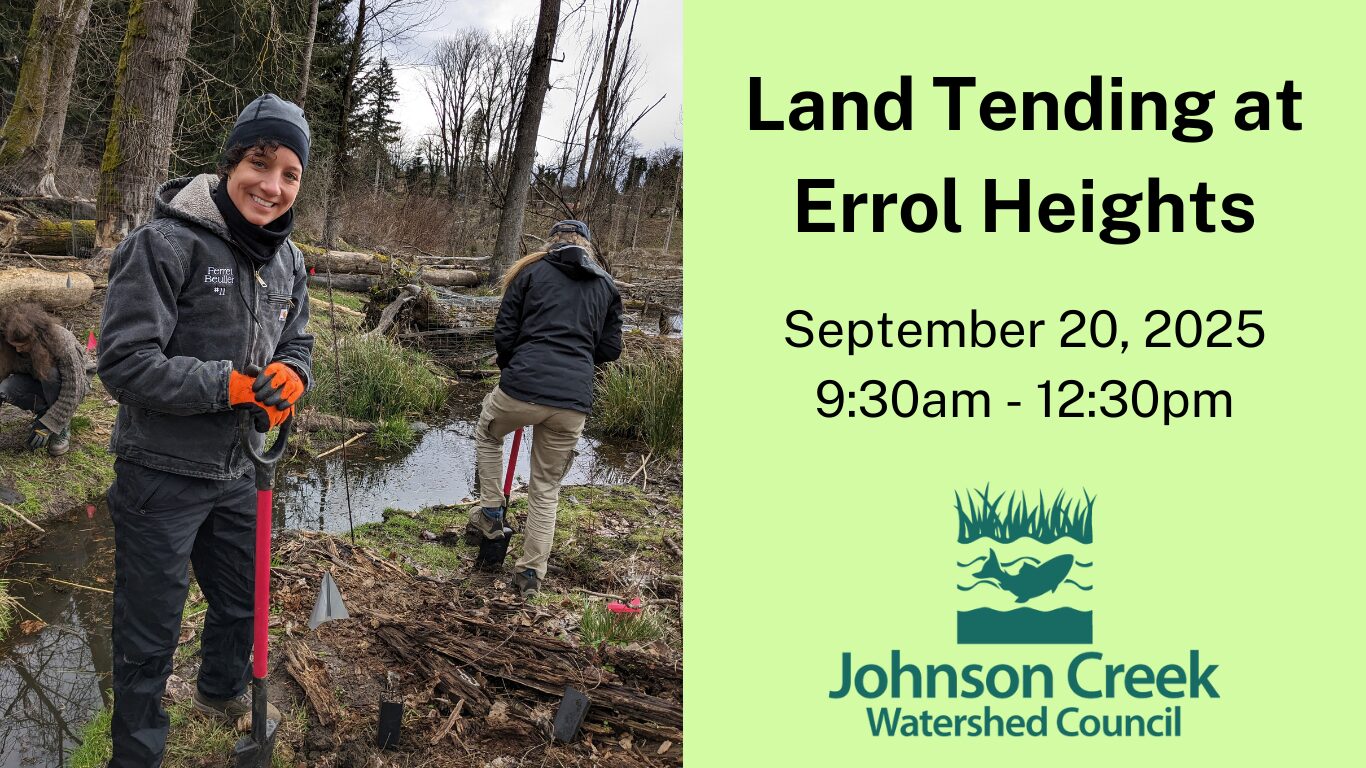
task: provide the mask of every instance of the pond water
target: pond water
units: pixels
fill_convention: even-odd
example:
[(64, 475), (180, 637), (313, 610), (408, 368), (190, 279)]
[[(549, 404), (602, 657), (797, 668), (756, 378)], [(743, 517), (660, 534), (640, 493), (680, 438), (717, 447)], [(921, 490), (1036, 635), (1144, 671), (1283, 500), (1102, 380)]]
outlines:
[[(349, 481), (350, 504), (355, 524), (381, 520), (385, 508), (413, 510), (438, 504), (454, 504), (471, 497), (475, 484), (475, 464), (472, 421), (456, 420), (442, 427), (427, 430), (410, 452), (382, 453), (373, 448), (350, 447), (345, 479)], [(277, 527), (345, 532), (348, 528), (346, 493), (340, 453), (298, 468), (286, 468), (277, 484), (275, 511)], [(581, 436), (577, 450), (579, 454), (565, 479), (564, 484), (609, 484), (623, 481), (631, 474), (622, 470), (625, 460), (621, 452), (593, 438)], [(530, 468), (529, 446), (534, 429), (528, 429), (522, 442), (514, 477), (514, 489), (527, 481)], [(505, 456), (511, 445), (511, 436), (505, 440)]]
[[(0, 576), (11, 581), (10, 591), (25, 607), (0, 648), (0, 768), (64, 766), (84, 724), (108, 701), (112, 663), (109, 628), (113, 569), (113, 532), (106, 506), (102, 502), (45, 524), (47, 535)], [(347, 463), (354, 523), (380, 520), (387, 506), (414, 510), (423, 506), (457, 503), (469, 496), (474, 485), (473, 422), (459, 419), (426, 431), (412, 450), (382, 453), (357, 443)], [(346, 531), (348, 526), (340, 457), (336, 454), (321, 461), (283, 467), (275, 495), (275, 528)], [(579, 441), (579, 455), (565, 480), (568, 485), (623, 482), (631, 473), (624, 469), (624, 454), (597, 440), (586, 436)], [(515, 486), (524, 483), (529, 473), (529, 447), (532, 430), (528, 430), (518, 457)], [(24, 633), (17, 622), (36, 618), (45, 625)]]
[[(109, 627), (112, 595), (97, 590), (112, 588), (113, 543), (107, 510), (99, 504), (92, 515), (82, 511), (46, 525), (48, 533), (39, 547), (25, 553), (1, 577), (10, 580), (9, 591), (23, 602), (13, 627), (0, 646), (0, 768), (28, 768), (65, 765), (66, 755), (78, 745), (81, 727), (105, 704), (112, 666)], [(24, 632), (18, 624), (36, 618), (45, 624), (40, 629)], [(63, 585), (51, 579), (95, 587), (91, 590)]]

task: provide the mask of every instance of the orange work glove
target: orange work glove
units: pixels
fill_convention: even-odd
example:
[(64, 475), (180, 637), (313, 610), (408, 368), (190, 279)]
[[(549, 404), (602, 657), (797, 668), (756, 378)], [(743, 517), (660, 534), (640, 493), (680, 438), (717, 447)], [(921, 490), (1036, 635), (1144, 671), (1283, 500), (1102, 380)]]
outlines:
[(300, 376), (286, 364), (281, 362), (272, 362), (255, 380), (252, 387), (257, 401), (266, 406), (289, 410), (304, 393), (305, 387)]
[(283, 423), (292, 414), (292, 405), (282, 409), (267, 405), (259, 400), (254, 390), (254, 386), (260, 377), (231, 370), (229, 382), (229, 404), (235, 409), (246, 410), (251, 413), (257, 431), (263, 433)]

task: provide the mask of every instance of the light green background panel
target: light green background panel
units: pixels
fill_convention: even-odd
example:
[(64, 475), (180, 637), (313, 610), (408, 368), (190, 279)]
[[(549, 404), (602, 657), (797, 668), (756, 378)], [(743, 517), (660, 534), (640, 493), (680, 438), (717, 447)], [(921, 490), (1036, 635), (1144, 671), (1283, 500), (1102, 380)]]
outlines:
[[(1267, 8), (1150, 2), (1132, 13), (1086, 4), (919, 7), (903, 3), (693, 3), (686, 5), (687, 483), (686, 753), (692, 765), (1082, 765), (1263, 765), (1361, 755), (1353, 740), (1363, 702), (1360, 558), (1363, 534), (1360, 296), (1361, 60), (1352, 58), (1362, 11), (1318, 2)], [(956, 611), (1012, 607), (1008, 595), (954, 589), (971, 580), (954, 564), (986, 553), (989, 541), (958, 545), (954, 496), (990, 483), (993, 490), (1095, 495), (1095, 542), (1084, 549), (1090, 593), (1066, 586), (1039, 602), (1094, 611), (1092, 645), (957, 645)], [(1096, 232), (1019, 232), (1012, 217), (984, 232), (983, 179), (1031, 180), (1034, 201), (1054, 191), (1083, 203), (1082, 179), (1094, 179), (1094, 198), (1147, 191), (1150, 176), (1174, 196), (1248, 194), (1256, 224), (1246, 234), (1196, 232), (1194, 205), (1184, 204), (1186, 232), (1147, 231), (1147, 201), (1129, 218), (1145, 229), (1134, 244), (1106, 245)], [(986, 131), (975, 108), (985, 91), (1084, 91), (1092, 74), (1105, 76), (1105, 91), (1215, 91), (1210, 140), (1185, 144), (1164, 131)], [(783, 319), (796, 308), (823, 320), (987, 318), (1045, 321), (1034, 349), (795, 349)], [(828, 698), (839, 682), (840, 654), (886, 666), (893, 649), (914, 664), (1052, 665), (1053, 698)], [(833, 193), (943, 193), (944, 177), (956, 177), (959, 232), (871, 232), (865, 212), (855, 234), (798, 234), (797, 178), (834, 178)], [(913, 131), (749, 132), (749, 76), (762, 76), (764, 117), (781, 119), (794, 91), (892, 90), (903, 73), (914, 76)], [(1071, 379), (1097, 390), (1108, 378), (1184, 390), (1228, 390), (1231, 418), (1043, 418), (1040, 382)], [(819, 417), (816, 384), (832, 378), (851, 390), (872, 379), (911, 380), (923, 389), (984, 389), (991, 394), (990, 418)], [(1103, 653), (1090, 682), (1103, 682), (1103, 664), (1184, 664), (1197, 648), (1220, 698), (1081, 700), (1067, 690), (1067, 663), (1083, 650)], [(1261, 310), (1266, 342), (1256, 349), (1145, 348), (1147, 311)], [(867, 706), (946, 715), (1051, 713), (1048, 737), (870, 736)], [(1070, 705), (1094, 714), (1151, 714), (1182, 705), (1181, 737), (1063, 737), (1052, 717)], [(1290, 79), (1304, 95), (1295, 112), (1305, 129), (1243, 133), (1233, 127), (1236, 96), (1245, 90), (1278, 91)], [(1127, 348), (1059, 348), (1066, 309), (1112, 312)], [(976, 76), (979, 87), (966, 93), (962, 131), (948, 132), (945, 91), (930, 87), (933, 76)], [(1001, 555), (1050, 557), (1073, 548), (1013, 543)]]

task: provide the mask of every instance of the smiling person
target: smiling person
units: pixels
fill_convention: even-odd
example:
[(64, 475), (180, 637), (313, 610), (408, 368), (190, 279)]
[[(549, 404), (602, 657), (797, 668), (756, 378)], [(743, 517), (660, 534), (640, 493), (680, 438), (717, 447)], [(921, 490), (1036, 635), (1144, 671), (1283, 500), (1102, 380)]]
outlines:
[[(161, 764), (169, 722), (161, 702), (179, 635), (191, 564), (208, 605), (201, 641), (202, 660), (193, 701), (196, 709), (210, 716), (234, 719), (250, 711), (247, 687), (252, 639), (255, 493), (253, 468), (237, 440), (240, 412), (249, 412), (259, 433), (284, 422), (310, 381), (313, 339), (308, 332), (307, 274), (301, 253), (289, 240), (294, 205), (308, 160), (310, 133), (301, 108), (268, 93), (248, 104), (231, 130), (218, 173), (168, 181), (158, 190), (154, 219), (129, 233), (113, 255), (99, 347), (99, 375), (120, 406), (111, 442), (116, 474), (108, 495), (116, 546), (113, 629), (113, 767), (155, 768)], [(257, 377), (244, 373), (250, 364), (265, 370)]]

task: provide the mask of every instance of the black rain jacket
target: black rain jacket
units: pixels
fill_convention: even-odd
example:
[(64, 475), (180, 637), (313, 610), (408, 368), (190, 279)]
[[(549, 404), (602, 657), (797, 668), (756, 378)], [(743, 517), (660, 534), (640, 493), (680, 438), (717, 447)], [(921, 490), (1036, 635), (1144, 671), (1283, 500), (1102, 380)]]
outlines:
[(497, 363), (502, 370), (499, 388), (520, 401), (590, 413), (592, 404), (595, 365), (615, 360), (621, 355), (622, 301), (611, 276), (594, 263), (584, 248), (577, 246), (561, 246), (524, 268), (505, 290), (494, 329)]

